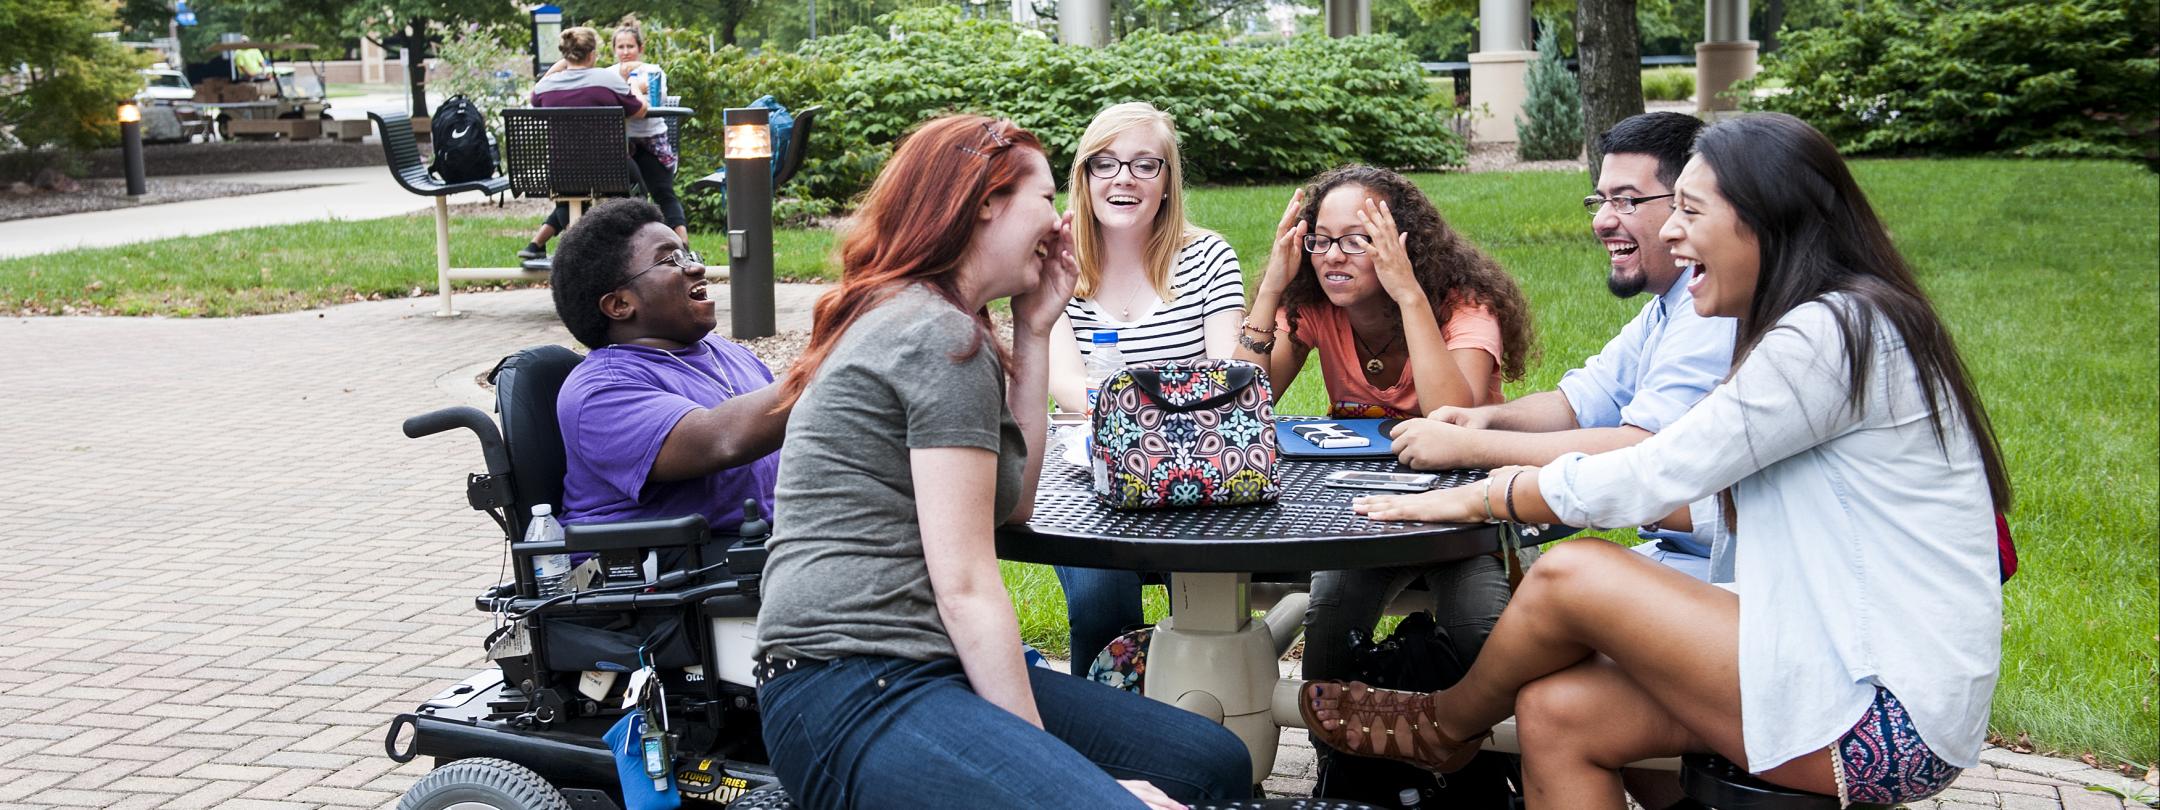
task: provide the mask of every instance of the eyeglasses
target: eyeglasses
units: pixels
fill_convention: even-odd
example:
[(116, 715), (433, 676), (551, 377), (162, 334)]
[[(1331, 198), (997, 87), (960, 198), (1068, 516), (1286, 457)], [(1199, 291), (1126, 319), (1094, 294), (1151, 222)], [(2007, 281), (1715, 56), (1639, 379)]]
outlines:
[(1594, 216), (1607, 203), (1612, 204), (1616, 213), (1624, 215), (1632, 214), (1640, 203), (1673, 197), (1675, 194), (1669, 193), (1660, 195), (1635, 197), (1623, 196), (1603, 197), (1595, 195), (1587, 196), (1582, 201), (1586, 210)]
[(653, 264), (625, 278), (620, 286), (626, 286), (639, 277), (653, 270), (663, 266), (673, 266), (679, 271), (687, 271), (692, 263), (702, 268), (705, 266), (700, 253), (683, 249), (677, 249)]
[(1365, 234), (1347, 234), (1340, 237), (1332, 237), (1310, 233), (1303, 238), (1303, 248), (1308, 254), (1319, 255), (1327, 253), (1330, 248), (1339, 246), (1345, 255), (1363, 255), (1372, 243), (1372, 238)]
[(1150, 157), (1142, 157), (1127, 161), (1107, 155), (1097, 155), (1089, 158), (1083, 163), (1089, 174), (1098, 179), (1114, 179), (1122, 168), (1128, 167), (1134, 179), (1152, 179), (1159, 175), (1166, 163), (1162, 158)]

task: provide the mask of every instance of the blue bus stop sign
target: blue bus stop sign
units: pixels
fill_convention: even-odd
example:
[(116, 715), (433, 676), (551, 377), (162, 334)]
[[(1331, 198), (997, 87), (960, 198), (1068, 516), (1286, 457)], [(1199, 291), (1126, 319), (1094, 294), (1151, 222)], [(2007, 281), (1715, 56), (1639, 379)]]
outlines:
[(174, 21), (179, 26), (194, 26), (198, 23), (195, 13), (189, 8), (184, 0), (179, 0), (175, 5)]

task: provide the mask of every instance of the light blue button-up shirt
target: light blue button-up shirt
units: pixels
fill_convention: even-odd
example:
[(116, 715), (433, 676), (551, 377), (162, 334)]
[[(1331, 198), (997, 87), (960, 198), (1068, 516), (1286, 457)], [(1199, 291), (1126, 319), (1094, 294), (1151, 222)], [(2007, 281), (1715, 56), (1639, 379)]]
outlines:
[[(1731, 366), (1736, 321), (1730, 318), (1701, 316), (1695, 311), (1692, 294), (1681, 277), (1666, 292), (1645, 303), (1638, 315), (1581, 367), (1567, 372), (1557, 386), (1574, 410), (1578, 428), (1605, 428), (1631, 425), (1656, 434), (1678, 419), (1724, 378)], [(1640, 535), (1701, 558), (1711, 556), (1710, 540), (1684, 532), (1643, 530)]]

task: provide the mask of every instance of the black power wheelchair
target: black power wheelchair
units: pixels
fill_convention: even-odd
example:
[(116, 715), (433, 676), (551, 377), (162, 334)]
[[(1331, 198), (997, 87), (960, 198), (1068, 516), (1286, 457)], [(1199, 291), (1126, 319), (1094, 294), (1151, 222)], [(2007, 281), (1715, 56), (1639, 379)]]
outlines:
[[(736, 537), (711, 538), (704, 516), (569, 526), (561, 543), (524, 541), (533, 505), (561, 506), (565, 453), (555, 409), (557, 393), (582, 356), (562, 346), (542, 345), (505, 357), (490, 374), (501, 424), (478, 409), (462, 406), (433, 411), (404, 421), (404, 434), (414, 439), (464, 427), (480, 440), (486, 472), (467, 476), (467, 502), (494, 519), (505, 535), (516, 577), (480, 593), (474, 605), (496, 619), (499, 628), (486, 639), (491, 665), (391, 721), (385, 752), (398, 763), (431, 756), (437, 768), (407, 791), (399, 810), (619, 810), (626, 807), (615, 755), (602, 736), (623, 717), (624, 677), (598, 686), (588, 673), (628, 673), (650, 664), (658, 674), (660, 698), (641, 702), (650, 716), (665, 718), (666, 748), (684, 806), (723, 806), (733, 810), (788, 810), (794, 807), (778, 783), (763, 747), (758, 702), (750, 670), (769, 523), (748, 503), (742, 528)], [(595, 552), (607, 572), (605, 584), (570, 595), (542, 598), (534, 572), (534, 555)], [(1335, 799), (1287, 799), (1224, 801), (1194, 810), (1370, 810), (1368, 805)], [(640, 572), (645, 555), (663, 553), (677, 564)]]
[[(582, 356), (561, 346), (545, 345), (507, 356), (491, 373), (501, 425), (475, 407), (446, 408), (410, 418), (402, 427), (413, 438), (465, 427), (479, 438), (486, 472), (468, 476), (466, 499), (503, 529), (516, 577), (480, 593), (475, 607), (493, 616), (499, 627), (486, 641), (492, 665), (393, 720), (385, 750), (397, 762), (432, 756), (438, 768), (407, 792), (400, 810), (437, 810), (469, 803), (508, 810), (624, 808), (616, 761), (602, 735), (629, 711), (621, 707), (629, 674), (652, 665), (659, 696), (646, 701), (648, 719), (664, 718), (671, 767), (686, 804), (780, 807), (785, 803), (764, 753), (750, 664), (768, 524), (749, 504), (740, 537), (711, 538), (704, 516), (569, 526), (561, 543), (525, 543), (533, 505), (561, 506), (565, 452), (556, 416), (556, 394)], [(535, 555), (594, 552), (606, 573), (604, 584), (571, 594), (542, 599), (532, 564)], [(648, 554), (676, 561), (665, 569), (647, 563)]]

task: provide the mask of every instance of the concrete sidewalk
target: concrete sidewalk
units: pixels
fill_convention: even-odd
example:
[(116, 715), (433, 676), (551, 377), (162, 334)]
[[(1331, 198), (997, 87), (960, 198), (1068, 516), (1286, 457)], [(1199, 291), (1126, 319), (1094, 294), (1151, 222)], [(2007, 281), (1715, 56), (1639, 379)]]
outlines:
[[(0, 222), (0, 258), (41, 254), (264, 226), (324, 220), (358, 220), (398, 215), (432, 208), (432, 199), (405, 191), (383, 166), (273, 172), (197, 175), (193, 179), (274, 185), (313, 186), (293, 190)], [(453, 203), (485, 200), (481, 194), (469, 193), (450, 198)]]

